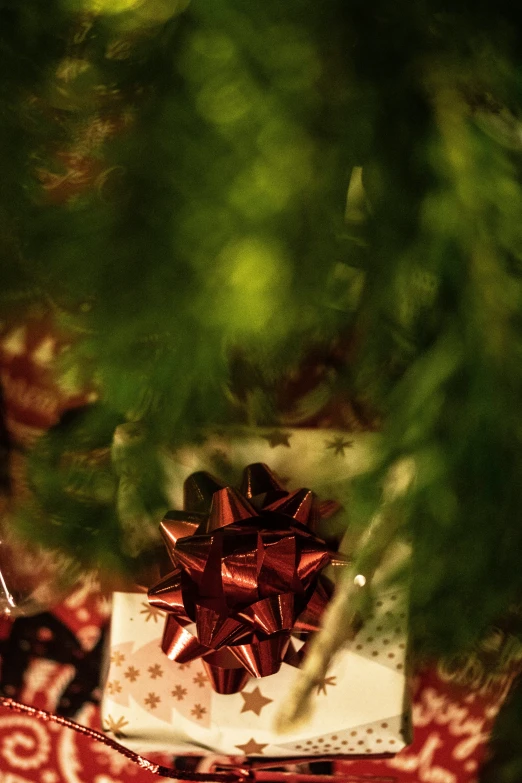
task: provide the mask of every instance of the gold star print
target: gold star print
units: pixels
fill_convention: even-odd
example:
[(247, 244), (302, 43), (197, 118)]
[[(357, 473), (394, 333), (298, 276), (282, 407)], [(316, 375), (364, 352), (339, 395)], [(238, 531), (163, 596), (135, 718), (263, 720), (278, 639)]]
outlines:
[(122, 689), (121, 685), (119, 681), (113, 681), (108, 683), (107, 688), (107, 689), (110, 694), (115, 694), (120, 693)]
[(133, 666), (129, 666), (127, 670), (124, 672), (124, 676), (131, 682), (134, 682), (138, 677), (140, 673), (139, 669), (138, 669)]
[(291, 437), (291, 433), (286, 433), (276, 430), (261, 437), (267, 440), (271, 448), (274, 448), (280, 445), (290, 448), (289, 438)]
[(258, 686), (251, 693), (249, 693), (242, 691), (240, 695), (244, 698), (244, 702), (241, 713), (251, 711), (259, 716), (263, 707), (272, 702), (273, 700), (263, 696)]
[(163, 675), (163, 671), (160, 665), (159, 664), (155, 664), (148, 667), (148, 671), (150, 676), (152, 679), (161, 678)]
[(143, 610), (141, 610), (139, 614), (146, 615), (145, 620), (147, 623), (152, 618), (156, 624), (157, 620), (163, 616), (163, 612), (155, 607), (153, 607), (147, 603), (142, 602)]
[(111, 715), (108, 715), (107, 720), (108, 721), (104, 721), (103, 726), (104, 731), (112, 733), (116, 737), (123, 737), (125, 736), (122, 730), (129, 723), (122, 717), (118, 718), (117, 720), (113, 719)]
[(197, 720), (201, 720), (203, 716), (206, 712), (206, 708), (199, 704), (195, 704), (194, 708), (191, 710), (191, 714), (195, 716)]
[(208, 679), (204, 673), (202, 672), (198, 672), (193, 679), (194, 684), (196, 684), (200, 687), (204, 687)]
[(152, 710), (156, 709), (161, 700), (159, 696), (156, 694), (151, 692), (144, 701), (145, 705), (147, 705)]
[(242, 745), (236, 745), (235, 747), (239, 748), (247, 756), (255, 754), (260, 755), (263, 753), (263, 749), (268, 745), (257, 743), (252, 737), (250, 740)]
[(325, 441), (326, 448), (334, 450), (335, 455), (345, 456), (345, 449), (353, 446), (353, 441), (345, 440), (343, 436), (339, 436), (330, 441)]
[(110, 661), (117, 667), (121, 666), (121, 665), (125, 660), (125, 655), (119, 652), (115, 651), (111, 654), (111, 656)]
[(184, 699), (184, 698), (187, 693), (187, 689), (183, 687), (180, 685), (176, 685), (172, 691), (171, 690), (171, 695), (176, 698), (180, 701)]
[(182, 671), (186, 669), (189, 669), (191, 666), (192, 661), (189, 661), (191, 662), (180, 664), (178, 664), (178, 667), (180, 671)]
[(317, 694), (324, 693), (326, 696), (327, 692), (327, 686), (336, 686), (336, 676), (329, 676), (322, 679), (316, 682), (316, 686)]

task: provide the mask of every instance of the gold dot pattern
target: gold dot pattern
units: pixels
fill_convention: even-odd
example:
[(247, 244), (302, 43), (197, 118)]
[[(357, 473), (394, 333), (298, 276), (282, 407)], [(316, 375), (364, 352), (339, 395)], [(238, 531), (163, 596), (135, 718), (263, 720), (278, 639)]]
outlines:
[(406, 650), (407, 618), (406, 612), (402, 610), (400, 595), (393, 593), (381, 597), (375, 604), (375, 612), (369, 616), (362, 630), (356, 638), (352, 649), (357, 653), (379, 663), (400, 673), (404, 671), (404, 661)]
[[(346, 728), (337, 728), (336, 733), (302, 739), (296, 744), (289, 742), (278, 746), (297, 755), (322, 756), (334, 755), (359, 757), (389, 753), (395, 754), (404, 747), (409, 736), (409, 715), (398, 714), (379, 722)], [(400, 674), (404, 673), (407, 644), (407, 615), (403, 608), (402, 598), (401, 594), (388, 594), (380, 596), (361, 631), (357, 636), (352, 647), (353, 652), (377, 664), (393, 670)]]
[(322, 756), (335, 755), (348, 755), (352, 754), (358, 756), (370, 754), (395, 753), (405, 745), (402, 728), (406, 717), (401, 714), (383, 721), (350, 729), (330, 735), (310, 738), (297, 744), (290, 743), (280, 746), (303, 755), (318, 755)]

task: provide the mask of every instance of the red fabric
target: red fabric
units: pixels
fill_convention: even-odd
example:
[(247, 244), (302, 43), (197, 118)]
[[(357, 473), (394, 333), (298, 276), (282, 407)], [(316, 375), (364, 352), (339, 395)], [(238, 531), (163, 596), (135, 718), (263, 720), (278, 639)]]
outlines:
[[(127, 783), (143, 783), (152, 779), (150, 774), (143, 771), (111, 749), (67, 729), (29, 717), (18, 715), (0, 707), (0, 783)], [(73, 678), (78, 656), (72, 648), (70, 662), (57, 662), (38, 655), (37, 644), (33, 644), (32, 655), (24, 675), (21, 692), (13, 695), (24, 703), (53, 712), (57, 710), (62, 694)], [(83, 650), (89, 651), (98, 640), (103, 628), (107, 624), (110, 607), (106, 599), (100, 595), (95, 582), (91, 580), (82, 585), (63, 603), (55, 609), (54, 617), (59, 618), (65, 634), (72, 631)], [(43, 645), (51, 642), (52, 633), (47, 614), (31, 621), (37, 628), (36, 633), (21, 641), (20, 646), (30, 644), (33, 636)], [(77, 721), (96, 729), (101, 729), (98, 704), (86, 702), (75, 717)], [(155, 758), (160, 763), (171, 765), (172, 758), (167, 755)]]
[[(4, 783), (127, 783), (146, 783), (154, 779), (150, 774), (143, 771), (112, 749), (67, 729), (43, 723), (31, 718), (11, 713), (7, 710), (0, 710), (0, 780)], [(81, 722), (99, 730), (99, 709), (93, 705), (87, 705), (80, 716)], [(158, 761), (169, 764), (170, 758), (157, 758)]]
[(391, 783), (476, 783), (480, 766), (484, 760), (488, 739), (496, 716), (513, 680), (518, 667), (515, 661), (507, 669), (493, 677), (487, 675), (471, 689), (467, 684), (459, 684), (454, 678), (466, 681), (466, 667), (451, 675), (438, 667), (428, 668), (418, 673), (414, 680), (413, 695), (413, 715), (414, 741), (409, 747), (391, 759), (371, 762), (366, 760), (349, 762), (337, 762), (336, 767), (339, 774), (346, 773), (357, 775), (380, 775)]
[(58, 333), (51, 316), (39, 314), (34, 317), (11, 322), (0, 329), (0, 378), (4, 396), (7, 429), (14, 443), (21, 446), (31, 445), (38, 436), (58, 422), (63, 412), (86, 403), (90, 394), (68, 388), (57, 382), (55, 362), (63, 350), (67, 350), (70, 339)]

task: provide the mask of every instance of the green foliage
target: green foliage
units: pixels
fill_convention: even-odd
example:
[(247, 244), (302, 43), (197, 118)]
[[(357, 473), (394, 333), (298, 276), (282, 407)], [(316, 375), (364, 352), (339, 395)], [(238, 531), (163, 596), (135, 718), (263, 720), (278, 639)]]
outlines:
[(522, 696), (519, 681), (501, 711), (494, 728), (490, 748), (490, 755), (481, 773), (480, 779), (481, 783), (518, 783), (522, 774), (522, 759), (520, 753), (520, 735), (522, 724)]
[[(97, 384), (104, 404), (92, 411), (85, 426), (108, 450), (117, 424), (140, 420), (149, 444), (133, 456), (133, 475), (142, 475), (145, 513), (161, 506), (160, 472), (146, 468), (158, 447), (191, 442), (206, 424), (269, 424), (278, 420), (274, 405), (278, 380), (293, 369), (307, 351), (351, 330), (358, 348), (357, 362), (339, 368), (333, 389), (370, 398), (384, 425), (375, 466), (353, 489), (352, 524), (364, 527), (378, 506), (389, 469), (400, 459), (414, 460), (416, 478), (400, 502), (405, 534), (413, 538), (412, 629), (418, 653), (465, 650), (493, 619), (521, 597), (520, 411), (522, 407), (521, 347), (520, 23), (508, 2), (362, 1), (194, 0), (190, 3), (49, 4), (0, 2), (2, 30), (2, 180), (0, 226), (6, 262), (2, 271), (5, 307), (22, 298), (42, 297), (79, 338), (64, 367)], [(72, 550), (86, 563), (100, 562), (104, 550), (126, 565), (121, 522), (115, 511), (118, 477), (113, 463), (93, 471), (63, 464), (72, 433), (43, 441), (33, 460), (33, 481), (40, 504), (55, 523), (38, 527), (43, 541)], [(125, 126), (87, 151), (86, 159), (101, 170), (95, 184), (60, 200), (42, 188), (37, 172), (66, 175), (62, 151), (77, 151), (86, 129), (102, 117)], [(362, 202), (345, 208), (352, 167), (362, 167)], [(61, 490), (71, 484), (89, 488), (89, 501)]]
[(34, 449), (29, 466), (31, 481), (38, 503), (30, 506), (20, 516), (20, 530), (28, 536), (44, 542), (50, 548), (62, 549), (81, 563), (98, 564), (101, 569), (110, 571), (114, 566), (126, 568), (121, 531), (114, 507), (116, 481), (108, 470), (110, 466), (109, 445), (100, 423), (104, 418), (107, 431), (119, 423), (113, 416), (91, 415), (89, 411), (76, 411), (66, 415), (60, 426), (52, 430)]
[[(515, 259), (520, 243), (519, 213), (521, 198), (517, 161), (496, 141), (477, 128), (458, 90), (457, 72), (442, 68), (429, 74), (430, 99), (433, 105), (433, 124), (423, 153), (430, 166), (430, 185), (418, 200), (416, 231), (410, 238), (401, 233), (401, 254), (385, 257), (389, 272), (387, 296), (379, 284), (367, 303), (375, 336), (372, 370), (387, 361), (377, 399), (385, 401), (385, 427), (380, 472), (370, 478), (374, 485), (396, 459), (408, 457), (415, 459), (416, 478), (404, 502), (415, 547), (412, 584), (412, 625), (418, 651), (439, 653), (468, 647), (497, 615), (520, 598), (522, 586), (515, 559), (521, 545), (519, 415), (522, 388), (519, 321), (522, 289)], [(379, 312), (391, 326), (386, 343), (382, 338), (382, 324), (374, 316)], [(390, 219), (391, 207), (374, 218), (382, 224)]]

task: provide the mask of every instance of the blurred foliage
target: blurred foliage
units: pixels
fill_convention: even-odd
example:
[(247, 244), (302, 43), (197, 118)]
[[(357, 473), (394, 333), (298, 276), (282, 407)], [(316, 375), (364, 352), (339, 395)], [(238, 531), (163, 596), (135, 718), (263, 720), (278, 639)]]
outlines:
[[(405, 533), (413, 538), (412, 633), (418, 655), (466, 650), (496, 616), (522, 597), (521, 412), (522, 408), (521, 25), (512, 2), (367, 1), (181, 0), (48, 0), (0, 0), (1, 119), (0, 227), (2, 243), (2, 305), (5, 312), (42, 299), (78, 338), (62, 369), (98, 386), (102, 399), (82, 423), (89, 447), (110, 449), (116, 425), (139, 420), (146, 441), (132, 456), (133, 476), (143, 473), (145, 513), (161, 506), (160, 472), (151, 456), (162, 446), (190, 442), (206, 424), (275, 424), (278, 381), (293, 371), (307, 352), (352, 332), (357, 356), (339, 367), (331, 391), (367, 397), (384, 422), (374, 466), (353, 488), (352, 525), (364, 527), (380, 503), (383, 483), (396, 460), (413, 458), (416, 478), (401, 501)], [(117, 471), (113, 462), (91, 472), (62, 460), (78, 430), (62, 426), (43, 441), (33, 456), (33, 486), (46, 514), (37, 526), (32, 514), (24, 524), (50, 544), (72, 549), (85, 562), (129, 563), (116, 510)], [(48, 183), (70, 178), (79, 158), (99, 172), (94, 187), (78, 188), (66, 198)], [(85, 149), (85, 140), (100, 119), (123, 127)], [(62, 491), (72, 480), (85, 489), (83, 497)], [(255, 379), (251, 394), (238, 393)]]
[(501, 711), (495, 724), (490, 746), (490, 755), (481, 771), (480, 783), (519, 783), (522, 777), (522, 755), (520, 751), (520, 738), (522, 730), (522, 691), (520, 681), (518, 681)]

